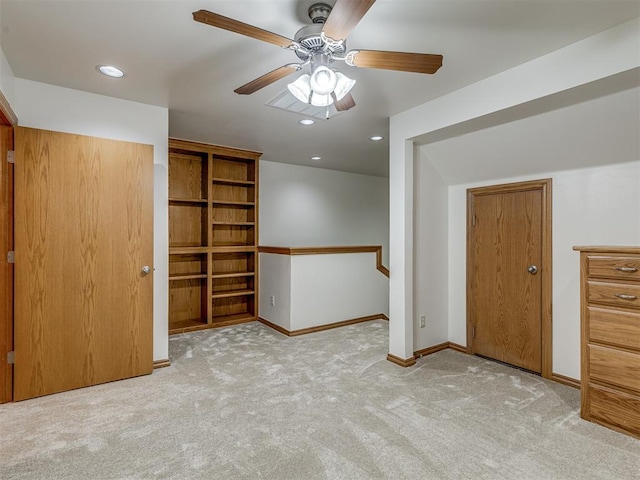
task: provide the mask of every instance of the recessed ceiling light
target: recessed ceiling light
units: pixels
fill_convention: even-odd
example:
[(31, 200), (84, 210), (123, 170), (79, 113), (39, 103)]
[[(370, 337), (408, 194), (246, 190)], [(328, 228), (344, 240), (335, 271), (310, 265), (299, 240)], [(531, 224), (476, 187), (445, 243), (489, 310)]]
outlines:
[(385, 137), (377, 135), (375, 136), (371, 136), (370, 139), (372, 141), (379, 141), (383, 139)]
[(313, 120), (309, 119), (303, 119), (299, 121), (300, 124), (304, 126), (309, 126), (314, 124), (315, 123)]
[(322, 157), (318, 156), (313, 156), (309, 158), (312, 160), (321, 160)]
[(125, 73), (120, 69), (114, 66), (108, 65), (98, 65), (96, 68), (99, 72), (107, 76), (114, 78), (121, 78), (125, 76)]

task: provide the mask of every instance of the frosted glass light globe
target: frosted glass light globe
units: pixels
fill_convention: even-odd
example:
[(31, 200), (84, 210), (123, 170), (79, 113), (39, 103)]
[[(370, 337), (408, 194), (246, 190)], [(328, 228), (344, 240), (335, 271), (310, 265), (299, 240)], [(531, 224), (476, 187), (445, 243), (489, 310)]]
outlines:
[(316, 94), (323, 95), (328, 95), (335, 89), (338, 79), (334, 71), (325, 66), (319, 66), (313, 73), (310, 78), (310, 87)]
[(300, 101), (304, 103), (309, 103), (309, 98), (311, 94), (311, 90), (309, 84), (309, 74), (302, 74), (297, 80), (292, 83), (288, 84), (288, 90)]

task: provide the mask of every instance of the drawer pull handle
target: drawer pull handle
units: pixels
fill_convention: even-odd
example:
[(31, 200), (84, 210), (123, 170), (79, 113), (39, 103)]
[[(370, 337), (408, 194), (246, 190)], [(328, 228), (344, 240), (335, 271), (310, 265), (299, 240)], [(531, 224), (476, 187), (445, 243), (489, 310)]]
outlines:
[(627, 267), (621, 266), (623, 267), (615, 267), (615, 269), (622, 272), (633, 273), (638, 271), (639, 270), (635, 267)]
[(614, 295), (620, 299), (629, 300), (633, 300), (637, 299), (637, 295), (633, 295), (625, 294), (618, 293)]

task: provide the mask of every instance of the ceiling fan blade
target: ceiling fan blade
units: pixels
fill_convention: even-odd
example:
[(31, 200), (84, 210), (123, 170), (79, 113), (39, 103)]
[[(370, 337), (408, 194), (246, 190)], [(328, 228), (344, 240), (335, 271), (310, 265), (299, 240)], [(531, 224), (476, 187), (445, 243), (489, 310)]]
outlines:
[(234, 32), (273, 44), (285, 48), (289, 46), (294, 42), (290, 39), (282, 36), (236, 20), (205, 10), (200, 10), (193, 13), (193, 20), (209, 25)]
[(299, 64), (289, 64), (278, 68), (244, 85), (234, 90), (235, 93), (245, 95), (251, 94), (279, 80), (300, 69)]
[(442, 65), (443, 55), (398, 52), (378, 51), (370, 50), (354, 50), (348, 54), (354, 54), (351, 60), (353, 66), (368, 68), (373, 68), (431, 74), (435, 73)]
[(334, 40), (342, 40), (346, 38), (354, 27), (356, 26), (369, 9), (375, 2), (375, 0), (337, 0), (326, 22), (323, 27), (323, 31), (326, 36)]
[(350, 93), (344, 96), (341, 100), (337, 100), (335, 93), (332, 92), (332, 96), (334, 101), (334, 105), (337, 111), (345, 111), (356, 106), (356, 104), (351, 94)]

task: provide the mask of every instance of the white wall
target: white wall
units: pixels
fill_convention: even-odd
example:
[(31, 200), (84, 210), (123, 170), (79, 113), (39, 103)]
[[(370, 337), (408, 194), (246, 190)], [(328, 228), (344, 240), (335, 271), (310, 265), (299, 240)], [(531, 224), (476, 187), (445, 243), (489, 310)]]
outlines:
[[(459, 320), (466, 317), (466, 262), (464, 267), (464, 271), (461, 277), (460, 268), (460, 259), (466, 259), (466, 241), (449, 242), (448, 259), (448, 290), (450, 294), (448, 300), (449, 323), (448, 328), (450, 341), (466, 347), (466, 321), (462, 325)], [(466, 238), (466, 197), (459, 194), (459, 190), (455, 187), (450, 187), (448, 194), (448, 209), (449, 213), (448, 224), (448, 239), (455, 239)], [(460, 291), (460, 279), (465, 277), (465, 289)], [(464, 295), (465, 301), (460, 301), (459, 295)], [(464, 210), (465, 215), (459, 215)]]
[(301, 255), (291, 257), (291, 330), (296, 330), (374, 315), (388, 312), (388, 278), (376, 269), (376, 253), (354, 253), (344, 254)]
[(12, 106), (22, 126), (154, 145), (154, 316), (154, 360), (168, 359), (168, 109), (162, 108), (16, 78), (15, 83), (15, 99)]
[(15, 96), (14, 92), (15, 78), (11, 68), (3, 52), (0, 48), (0, 90), (14, 110)]
[[(260, 253), (260, 296), (259, 316), (290, 331), (294, 331), (368, 316), (388, 313), (388, 278), (376, 268), (376, 253), (372, 252), (355, 253), (304, 255), (287, 255)], [(270, 299), (273, 295), (275, 305), (271, 305)]]
[[(293, 330), (291, 323), (291, 256), (286, 255), (259, 253), (259, 279), (260, 283), (259, 294), (259, 316), (289, 331)], [(270, 298), (273, 295), (275, 305), (271, 305)]]
[(575, 245), (640, 245), (640, 165), (640, 161), (616, 165), (550, 173), (544, 173), (534, 176), (497, 179), (487, 182), (450, 186), (449, 221), (455, 228), (451, 228), (449, 265), (451, 305), (449, 321), (450, 329), (450, 340), (466, 346), (466, 190), (473, 187), (543, 178), (552, 178), (553, 278), (552, 309), (553, 321), (553, 372), (574, 378), (580, 379), (580, 296), (579, 253), (572, 250)]
[[(423, 149), (416, 149), (415, 155), (414, 180), (414, 264), (420, 268), (414, 268), (414, 351), (445, 342), (449, 340), (448, 324), (449, 320), (448, 307), (448, 220), (448, 185), (425, 155)], [(426, 327), (420, 328), (420, 318), (424, 314)]]
[(309, 167), (260, 161), (260, 219), (259, 244), (265, 246), (332, 246), (355, 245), (382, 245), (384, 262), (387, 266), (389, 227), (388, 179)]

